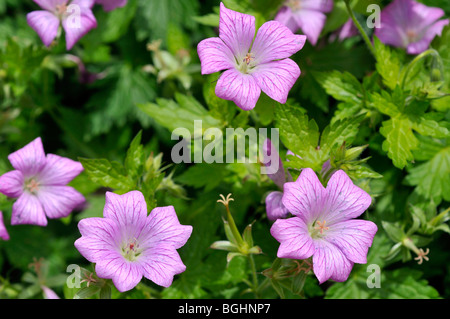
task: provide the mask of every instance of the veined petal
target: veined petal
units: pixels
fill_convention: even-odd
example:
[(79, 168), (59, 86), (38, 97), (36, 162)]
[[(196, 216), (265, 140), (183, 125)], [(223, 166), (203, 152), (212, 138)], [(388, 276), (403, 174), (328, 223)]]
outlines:
[(0, 212), (0, 238), (6, 241), (10, 239), (10, 237), (8, 233), (4, 224), (3, 216), (3, 212), (1, 210)]
[(57, 186), (40, 186), (37, 196), (47, 216), (52, 219), (61, 218), (68, 216), (74, 209), (76, 207), (86, 201), (82, 194), (75, 190), (73, 187), (56, 185)]
[(143, 270), (143, 274), (146, 278), (163, 287), (168, 287), (172, 284), (174, 275), (179, 274), (185, 271), (186, 267), (183, 263), (177, 251), (170, 245), (160, 245), (150, 248), (143, 252), (145, 258), (140, 259), (139, 262)]
[(314, 252), (314, 243), (308, 231), (308, 227), (302, 219), (297, 217), (294, 217), (286, 219), (277, 219), (271, 228), (270, 233), (280, 244), (277, 254), (278, 258), (305, 259), (311, 257)]
[(122, 195), (118, 195), (111, 192), (106, 192), (106, 200), (104, 208), (104, 218), (110, 218), (123, 227), (128, 226), (138, 231), (144, 227), (147, 216), (147, 207), (145, 199), (142, 193), (138, 191), (131, 191)]
[(228, 46), (219, 38), (208, 38), (200, 42), (197, 49), (199, 57), (201, 64), (201, 70), (202, 74), (209, 74), (228, 69), (234, 68), (236, 62), (232, 52)]
[(84, 6), (80, 6), (79, 8), (69, 6), (68, 9), (67, 16), (62, 20), (62, 24), (65, 31), (66, 43), (66, 49), (69, 50), (74, 46), (76, 42), (92, 29), (97, 27), (97, 21), (90, 8)]
[(16, 198), (22, 195), (24, 187), (24, 177), (21, 172), (17, 170), (13, 170), (4, 174), (0, 178), (0, 192), (7, 196), (11, 198)]
[(276, 185), (282, 189), (284, 184), (286, 181), (286, 175), (284, 170), (283, 163), (276, 148), (274, 146), (269, 138), (267, 138), (263, 145), (262, 155), (263, 159), (263, 163), (267, 168), (267, 173), (268, 177), (272, 179)]
[(49, 11), (53, 11), (52, 12), (56, 10), (57, 6), (65, 5), (70, 0), (32, 0), (42, 8)]
[(335, 224), (327, 230), (324, 239), (338, 247), (345, 256), (346, 258), (355, 263), (363, 264), (367, 263), (367, 256), (369, 247), (372, 245), (373, 239), (377, 231), (377, 227), (375, 223), (365, 220), (359, 220), (355, 219), (341, 222)]
[(112, 279), (114, 285), (120, 292), (124, 292), (132, 289), (141, 281), (142, 277), (142, 268), (138, 263), (128, 261), (120, 255), (118, 257), (109, 259), (102, 260), (96, 263), (95, 270), (97, 275), (101, 278), (108, 279)]
[(277, 21), (268, 21), (261, 26), (258, 31), (254, 42), (251, 51), (256, 65), (265, 63), (280, 59), (284, 59), (289, 57), (302, 49), (306, 41), (306, 37), (303, 35), (296, 35), (284, 25)]
[(288, 210), (283, 206), (282, 199), (283, 193), (278, 191), (273, 191), (275, 192), (271, 192), (266, 198), (265, 201), (266, 207), (266, 211), (268, 219), (272, 221), (282, 218), (286, 218), (289, 214)]
[(279, 22), (286, 26), (288, 28), (294, 33), (299, 29), (299, 27), (293, 16), (293, 12), (292, 11), (289, 7), (285, 6), (278, 11), (278, 12), (274, 19), (274, 20)]
[(260, 88), (265, 93), (271, 98), (283, 104), (286, 103), (288, 95), (291, 89), (300, 75), (301, 71), (297, 64), (292, 59), (285, 59), (283, 60), (270, 62), (258, 65), (254, 68), (251, 74)]
[(320, 11), (310, 10), (305, 10), (298, 11), (294, 14), (294, 18), (304, 34), (307, 36), (308, 41), (310, 41), (312, 45), (316, 45), (316, 44), (324, 26), (326, 21), (326, 15)]
[(321, 214), (317, 216), (318, 220), (326, 220), (327, 224), (331, 226), (333, 224), (342, 221), (358, 217), (371, 205), (371, 196), (366, 192), (354, 184), (348, 176), (343, 170), (339, 170), (332, 175), (326, 187), (326, 199), (324, 204), (324, 208)]
[(415, 26), (416, 30), (420, 30), (425, 28), (433, 24), (439, 19), (445, 15), (445, 13), (443, 9), (436, 7), (430, 7), (418, 2), (410, 0), (407, 0), (405, 6), (407, 5), (410, 12), (410, 18), (409, 23), (411, 26)]
[(299, 217), (307, 224), (312, 223), (317, 217), (323, 211), (326, 197), (325, 189), (312, 169), (308, 168), (304, 168), (298, 178), (295, 182), (289, 182), (284, 184), (284, 193), (282, 201), (284, 205), (288, 210), (291, 213)]
[(244, 110), (249, 110), (254, 108), (260, 96), (261, 90), (252, 76), (248, 74), (244, 74), (233, 68), (226, 71), (221, 75), (217, 82), (215, 90), (216, 95), (220, 98), (233, 101), (239, 107)]
[(172, 246), (176, 249), (180, 248), (185, 245), (191, 234), (193, 229), (192, 226), (185, 225), (181, 225), (179, 221), (173, 206), (168, 206), (166, 207), (158, 207), (153, 209), (147, 218), (147, 222), (145, 227), (142, 231), (143, 236), (141, 245), (146, 247), (165, 243), (163, 244)]
[(111, 11), (117, 8), (119, 8), (125, 6), (127, 2), (127, 0), (96, 0), (95, 2), (102, 5), (104, 10), (108, 12), (109, 11)]
[(322, 12), (331, 12), (333, 9), (333, 0), (301, 0), (301, 9), (314, 10)]
[(407, 47), (407, 53), (416, 55), (421, 53), (428, 49), (431, 43), (435, 36), (440, 36), (444, 27), (449, 24), (449, 19), (444, 19), (446, 20), (441, 20), (426, 28), (426, 30), (422, 38), (418, 42), (410, 43)]
[(49, 47), (50, 45), (56, 37), (58, 33), (58, 29), (60, 24), (59, 18), (49, 11), (39, 10), (41, 11), (34, 11), (27, 14), (27, 22), (37, 33), (41, 39), (45, 46)]
[(79, 162), (67, 158), (52, 154), (47, 154), (46, 159), (46, 163), (39, 174), (39, 182), (44, 185), (66, 185), (82, 172), (84, 168)]
[(346, 281), (353, 267), (353, 262), (347, 259), (340, 249), (331, 243), (323, 239), (314, 240), (315, 251), (313, 257), (313, 269), (314, 273), (318, 279), (320, 284), (330, 279), (340, 282)]
[(27, 192), (24, 192), (13, 205), (12, 210), (11, 225), (28, 224), (43, 226), (47, 226), (47, 220), (42, 206), (37, 197)]
[(226, 8), (221, 1), (220, 9), (219, 36), (231, 50), (238, 61), (242, 61), (248, 53), (255, 35), (255, 17), (253, 16), (237, 12)]
[(42, 142), (40, 136), (22, 148), (9, 155), (8, 158), (12, 165), (15, 169), (21, 171), (25, 178), (33, 176), (39, 172), (45, 164), (46, 159)]

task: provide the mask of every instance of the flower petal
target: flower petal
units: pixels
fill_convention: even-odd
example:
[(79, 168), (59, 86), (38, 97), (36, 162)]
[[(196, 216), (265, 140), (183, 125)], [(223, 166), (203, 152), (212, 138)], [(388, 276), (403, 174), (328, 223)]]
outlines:
[(243, 61), (243, 60), (249, 51), (255, 34), (255, 17), (253, 16), (237, 12), (226, 8), (221, 1), (220, 9), (219, 36), (231, 50), (238, 61)]
[(183, 263), (177, 251), (171, 246), (162, 246), (160, 245), (144, 251), (145, 258), (140, 259), (139, 262), (143, 270), (143, 274), (146, 278), (163, 287), (168, 287), (172, 284), (174, 275), (179, 274), (185, 271), (186, 267)]
[(301, 9), (314, 10), (322, 12), (331, 12), (333, 9), (333, 0), (302, 0), (301, 3)]
[(407, 53), (416, 55), (421, 53), (428, 49), (431, 43), (435, 36), (441, 36), (442, 31), (445, 26), (449, 24), (449, 19), (445, 19), (437, 22), (431, 26), (427, 27), (424, 35), (418, 42), (410, 43), (407, 47)]
[(202, 74), (209, 74), (224, 70), (233, 68), (235, 64), (235, 59), (229, 47), (219, 38), (208, 38), (200, 42), (197, 49), (199, 57), (201, 64), (201, 70)]
[(41, 186), (37, 193), (37, 197), (41, 203), (47, 217), (53, 219), (66, 217), (73, 211), (75, 207), (85, 202), (84, 196), (73, 188), (74, 187), (55, 185), (57, 186)]
[(142, 231), (142, 234), (146, 237), (142, 238), (141, 246), (152, 246), (164, 243), (166, 245), (172, 246), (176, 249), (180, 248), (185, 245), (191, 235), (193, 228), (190, 226), (181, 225), (178, 219), (177, 215), (173, 206), (168, 206), (166, 207), (158, 207), (153, 209), (147, 218), (147, 223), (145, 227)]
[(348, 176), (343, 170), (339, 170), (332, 175), (326, 187), (326, 199), (322, 213), (316, 218), (319, 220), (326, 220), (327, 224), (331, 226), (333, 224), (342, 221), (358, 217), (371, 205), (371, 196), (366, 192), (354, 184)]
[(3, 216), (3, 212), (1, 210), (0, 212), (0, 238), (6, 241), (10, 239), (10, 237), (8, 233), (4, 224)]
[(118, 195), (111, 192), (106, 192), (106, 200), (104, 210), (104, 217), (112, 219), (121, 226), (129, 226), (141, 229), (145, 224), (147, 216), (147, 207), (145, 199), (143, 195), (140, 191), (131, 191), (122, 195)]
[(38, 11), (34, 11), (27, 14), (27, 22), (37, 33), (41, 39), (45, 46), (49, 47), (58, 34), (58, 30), (60, 23), (59, 19), (52, 13), (47, 11), (40, 10)]
[(326, 231), (326, 236), (323, 238), (332, 243), (340, 249), (347, 259), (355, 263), (363, 264), (367, 263), (367, 256), (369, 247), (372, 245), (373, 239), (377, 231), (377, 227), (376, 224), (370, 221), (362, 220), (348, 220), (332, 225), (329, 230)]
[(96, 264), (95, 269), (96, 273), (100, 278), (107, 279), (112, 279), (114, 285), (120, 292), (124, 292), (132, 289), (141, 281), (142, 277), (142, 267), (137, 263), (128, 261), (124, 258), (118, 254), (116, 258), (106, 259), (100, 261)]
[(301, 71), (297, 64), (292, 59), (285, 59), (283, 60), (266, 63), (256, 66), (251, 74), (260, 88), (265, 93), (271, 98), (283, 104), (286, 103), (289, 92), (300, 75)]
[(12, 165), (15, 169), (21, 171), (25, 178), (31, 177), (37, 174), (42, 168), (45, 164), (46, 159), (42, 143), (41, 138), (38, 137), (33, 141), (28, 144), (22, 148), (10, 154), (8, 158)]
[(98, 4), (101, 4), (103, 7), (104, 11), (111, 11), (117, 8), (123, 7), (127, 4), (127, 0), (98, 0), (94, 1)]
[(283, 163), (281, 159), (277, 150), (268, 137), (264, 142), (262, 151), (263, 155), (263, 163), (266, 168), (266, 175), (274, 181), (276, 185), (282, 189), (284, 184), (286, 181), (286, 175), (284, 170)]
[(346, 281), (353, 267), (353, 262), (352, 262), (346, 258), (339, 248), (323, 239), (319, 240), (314, 240), (315, 251), (313, 257), (313, 269), (314, 273), (318, 279), (320, 284), (330, 279), (340, 282)]
[(266, 207), (266, 211), (268, 219), (272, 221), (276, 220), (280, 218), (286, 218), (289, 214), (288, 210), (286, 209), (282, 203), (282, 199), (283, 193), (278, 191), (274, 191), (274, 192), (269, 193), (265, 200)]
[(324, 206), (324, 200), (326, 197), (325, 189), (312, 169), (308, 168), (304, 168), (298, 178), (295, 182), (289, 182), (284, 184), (284, 193), (282, 201), (284, 206), (288, 209), (289, 212), (300, 217), (304, 222), (308, 224), (314, 221), (323, 210)]
[(279, 22), (286, 26), (288, 28), (293, 32), (295, 33), (299, 28), (298, 24), (297, 23), (293, 17), (293, 13), (291, 9), (289, 7), (285, 6), (278, 11), (278, 12), (274, 19), (274, 20)]
[(46, 163), (39, 174), (39, 182), (44, 185), (66, 185), (82, 172), (84, 168), (80, 163), (71, 159), (52, 154), (47, 154), (46, 159)]
[(78, 227), (82, 236), (82, 237), (76, 240), (74, 244), (83, 257), (92, 263), (96, 263), (101, 260), (115, 258), (119, 256), (118, 250), (120, 245), (121, 235), (120, 230), (115, 222), (109, 219), (105, 218), (92, 217), (83, 219), (78, 223)]
[(27, 192), (24, 192), (13, 205), (12, 210), (11, 225), (28, 224), (43, 226), (47, 226), (47, 220), (42, 206), (37, 197)]
[(311, 257), (314, 252), (314, 243), (308, 231), (308, 227), (302, 219), (297, 217), (294, 217), (286, 219), (279, 219), (275, 221), (270, 230), (271, 235), (281, 244), (276, 255), (280, 258), (303, 259)]
[(244, 74), (235, 69), (231, 69), (224, 72), (217, 81), (215, 92), (217, 96), (223, 99), (233, 101), (239, 107), (244, 110), (250, 110), (255, 107), (260, 95), (261, 90), (252, 76), (248, 74)]
[(294, 18), (304, 34), (307, 36), (308, 41), (310, 41), (312, 45), (316, 45), (319, 37), (325, 24), (326, 20), (326, 15), (320, 11), (310, 10), (305, 9), (294, 13)]
[(65, 5), (70, 0), (32, 0), (42, 8), (49, 11), (55, 11), (57, 7), (58, 6)]
[(68, 16), (62, 20), (62, 24), (65, 31), (66, 45), (66, 49), (70, 51), (77, 41), (78, 41), (87, 33), (92, 29), (97, 27), (97, 22), (95, 17), (89, 7), (83, 6), (76, 7), (76, 4), (72, 4), (68, 8), (67, 12)]
[(21, 172), (17, 170), (13, 170), (4, 174), (0, 178), (0, 192), (7, 196), (11, 198), (16, 198), (22, 195), (24, 187), (24, 177)]
[(263, 24), (258, 31), (251, 50), (256, 65), (265, 63), (280, 59), (284, 59), (289, 57), (302, 49), (306, 41), (306, 37), (303, 35), (295, 35), (291, 30), (281, 23), (277, 21), (270, 21)]

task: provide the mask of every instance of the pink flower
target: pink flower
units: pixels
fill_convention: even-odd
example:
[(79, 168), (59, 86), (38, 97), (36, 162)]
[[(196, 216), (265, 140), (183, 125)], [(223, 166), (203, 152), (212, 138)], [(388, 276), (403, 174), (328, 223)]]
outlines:
[(88, 261), (96, 263), (95, 270), (98, 277), (112, 280), (117, 289), (121, 292), (127, 291), (135, 287), (141, 280), (143, 276), (157, 284), (164, 287), (169, 287), (172, 283), (174, 275), (184, 272), (186, 268), (176, 250), (185, 245), (192, 232), (192, 226), (185, 226), (180, 224), (173, 206), (154, 208), (147, 217), (147, 207), (143, 194), (138, 191), (132, 191), (123, 195), (117, 195), (110, 192), (106, 192), (106, 202), (103, 213), (104, 218), (90, 218), (82, 219), (78, 225), (82, 237), (75, 241), (75, 246)]
[(10, 239), (9, 235), (4, 224), (3, 217), (3, 213), (4, 212), (0, 211), (0, 238), (6, 241)]
[(384, 8), (381, 13), (380, 20), (381, 24), (380, 28), (375, 28), (375, 34), (383, 43), (397, 47), (405, 48), (408, 54), (419, 54), (426, 50), (436, 35), (440, 36), (445, 25), (449, 25), (449, 19), (439, 20), (445, 13), (441, 8), (433, 7), (429, 7), (413, 0), (395, 0)]
[(43, 289), (43, 294), (45, 299), (60, 299), (58, 295), (51, 289), (43, 285), (41, 287), (42, 291)]
[(101, 4), (103, 7), (105, 11), (111, 11), (115, 9), (120, 7), (124, 7), (127, 3), (127, 0), (95, 0), (96, 5), (97, 4)]
[[(264, 163), (266, 167), (270, 167), (273, 163), (271, 162), (274, 160), (278, 162), (278, 170), (272, 174), (268, 174), (269, 178), (273, 180), (276, 185), (281, 189), (283, 189), (283, 184), (289, 180), (286, 178), (292, 179), (289, 173), (287, 178), (283, 165), (283, 163), (279, 155), (277, 149), (273, 145), (270, 139), (266, 139), (266, 140), (263, 146), (263, 155)], [(279, 218), (286, 218), (289, 214), (288, 210), (284, 206), (282, 202), (282, 198), (283, 194), (281, 191), (271, 191), (267, 196), (265, 200), (267, 216), (269, 220), (273, 221)]]
[(316, 45), (316, 44), (324, 26), (326, 21), (326, 17), (325, 13), (332, 11), (333, 7), (333, 0), (288, 0), (275, 17), (275, 20), (280, 22), (287, 26), (292, 32), (297, 32), (300, 28), (304, 34), (305, 34), (312, 45)]
[(237, 106), (244, 110), (249, 110), (254, 108), (262, 91), (271, 98), (281, 103), (285, 103), (289, 92), (300, 74), (300, 69), (294, 61), (288, 58), (302, 48), (306, 40), (306, 36), (293, 34), (288, 28), (276, 21), (265, 22), (258, 31), (254, 40), (255, 32), (255, 17), (230, 10), (220, 3), (219, 37), (209, 38), (200, 42), (198, 46), (198, 52), (201, 63), (202, 74), (211, 74), (219, 71), (226, 70), (220, 77), (216, 85), (215, 93), (218, 97), (235, 102)]
[(43, 10), (30, 12), (27, 16), (27, 23), (37, 32), (44, 44), (48, 47), (53, 41), (57, 37), (60, 23), (65, 31), (66, 45), (66, 49), (69, 50), (74, 46), (76, 42), (92, 29), (97, 27), (97, 22), (91, 10), (95, 0), (34, 0)]
[(67, 158), (52, 154), (45, 155), (42, 143), (41, 138), (37, 138), (21, 149), (9, 155), (8, 158), (15, 170), (6, 173), (0, 176), (0, 192), (9, 197), (18, 199), (13, 205), (11, 223), (13, 225), (24, 224), (32, 224), (42, 226), (47, 226), (47, 218), (60, 218), (68, 216), (74, 208), (85, 201), (84, 197), (72, 187), (66, 186), (69, 182), (83, 171), (83, 167), (80, 163)]
[(294, 217), (287, 219), (277, 219), (271, 229), (271, 234), (280, 244), (277, 255), (279, 258), (306, 259), (312, 256), (313, 264), (313, 270), (320, 283), (330, 279), (341, 282), (347, 280), (354, 263), (367, 263), (368, 248), (371, 246), (377, 227), (373, 222), (354, 218), (360, 216), (371, 204), (371, 196), (355, 185), (344, 171), (340, 170), (334, 173), (324, 189), (313, 170), (309, 168), (304, 168), (297, 181), (284, 184), (283, 204)]

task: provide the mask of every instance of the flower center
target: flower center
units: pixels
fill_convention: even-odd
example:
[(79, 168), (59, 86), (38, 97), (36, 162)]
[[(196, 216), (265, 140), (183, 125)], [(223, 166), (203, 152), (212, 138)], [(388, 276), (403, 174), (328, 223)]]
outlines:
[(407, 30), (406, 33), (407, 39), (408, 37), (408, 42), (411, 43), (417, 42), (418, 38), (418, 33), (413, 30)]
[(311, 236), (311, 237), (316, 238), (320, 237), (325, 233), (323, 232), (329, 230), (329, 227), (325, 226), (326, 225), (326, 221), (324, 220), (323, 222), (319, 221), (316, 221), (309, 229)]
[(67, 4), (59, 4), (61, 5), (56, 5), (56, 15), (57, 15), (62, 18), (67, 12)]
[(254, 59), (254, 54), (252, 53), (247, 53), (243, 60), (239, 65), (239, 71), (246, 74), (247, 72), (248, 74), (249, 69), (253, 68), (255, 66), (251, 63)]
[(125, 242), (121, 248), (121, 253), (127, 260), (131, 261), (135, 261), (142, 252), (142, 249), (140, 249), (139, 245), (136, 238), (133, 239), (126, 242)]
[(286, 5), (291, 8), (292, 11), (297, 11), (301, 9), (301, 0), (287, 0)]
[(35, 179), (32, 179), (25, 183), (25, 188), (31, 193), (35, 194), (39, 189), (40, 185)]

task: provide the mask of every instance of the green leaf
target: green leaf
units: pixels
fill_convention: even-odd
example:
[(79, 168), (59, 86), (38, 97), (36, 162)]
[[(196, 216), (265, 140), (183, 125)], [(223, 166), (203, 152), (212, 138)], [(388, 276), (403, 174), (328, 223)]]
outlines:
[(207, 164), (200, 163), (195, 165), (191, 166), (186, 170), (181, 175), (176, 178), (176, 181), (183, 184), (197, 188), (204, 188), (204, 191), (209, 191), (215, 188), (223, 183), (224, 178), (231, 173), (225, 169), (224, 165), (222, 165), (217, 163)]
[(405, 180), (409, 185), (416, 186), (415, 190), (421, 195), (428, 199), (433, 199), (437, 204), (443, 199), (450, 202), (450, 147), (445, 147), (434, 155), (430, 160), (414, 167), (408, 170), (409, 174), (407, 175)]
[(344, 141), (349, 145), (353, 142), (353, 140), (357, 134), (359, 128), (359, 124), (365, 116), (361, 115), (353, 118), (335, 122), (327, 126), (322, 133), (320, 141), (320, 149), (325, 153), (327, 153), (337, 146), (341, 146)]
[(143, 145), (141, 145), (142, 131), (140, 131), (136, 136), (131, 143), (126, 156), (124, 164), (125, 169), (127, 172), (127, 174), (135, 178), (140, 177), (141, 175), (145, 160), (145, 156), (144, 152)]
[(79, 160), (83, 166), (86, 172), (92, 181), (105, 187), (109, 187), (118, 190), (122, 190), (126, 191), (134, 188), (135, 184), (131, 178), (123, 174), (123, 170), (118, 163), (111, 162), (106, 159), (97, 159), (79, 158)]
[(328, 95), (330, 95), (334, 98), (339, 101), (355, 103), (360, 104), (364, 95), (364, 90), (361, 84), (355, 76), (348, 72), (341, 72), (334, 70), (330, 72), (316, 72), (313, 74), (316, 79), (326, 91)]
[(401, 74), (402, 66), (402, 59), (397, 51), (384, 44), (375, 36), (373, 41), (374, 45), (376, 61), (376, 68), (377, 72), (382, 76), (383, 82), (388, 88), (393, 89), (399, 84)]
[(395, 242), (400, 242), (404, 239), (405, 235), (404, 231), (396, 225), (392, 223), (386, 221), (382, 221), (382, 225), (388, 236)]
[(392, 102), (392, 98), (391, 97), (386, 91), (382, 91), (381, 94), (374, 92), (369, 94), (370, 106), (377, 109), (380, 112), (391, 117), (393, 117), (399, 114), (399, 108)]
[(414, 160), (412, 151), (418, 148), (419, 142), (412, 131), (411, 124), (408, 118), (402, 115), (398, 115), (382, 123), (382, 127), (380, 128), (380, 132), (386, 139), (382, 145), (383, 150), (387, 153), (389, 158), (392, 159), (394, 165), (401, 169), (405, 167), (407, 163)]

